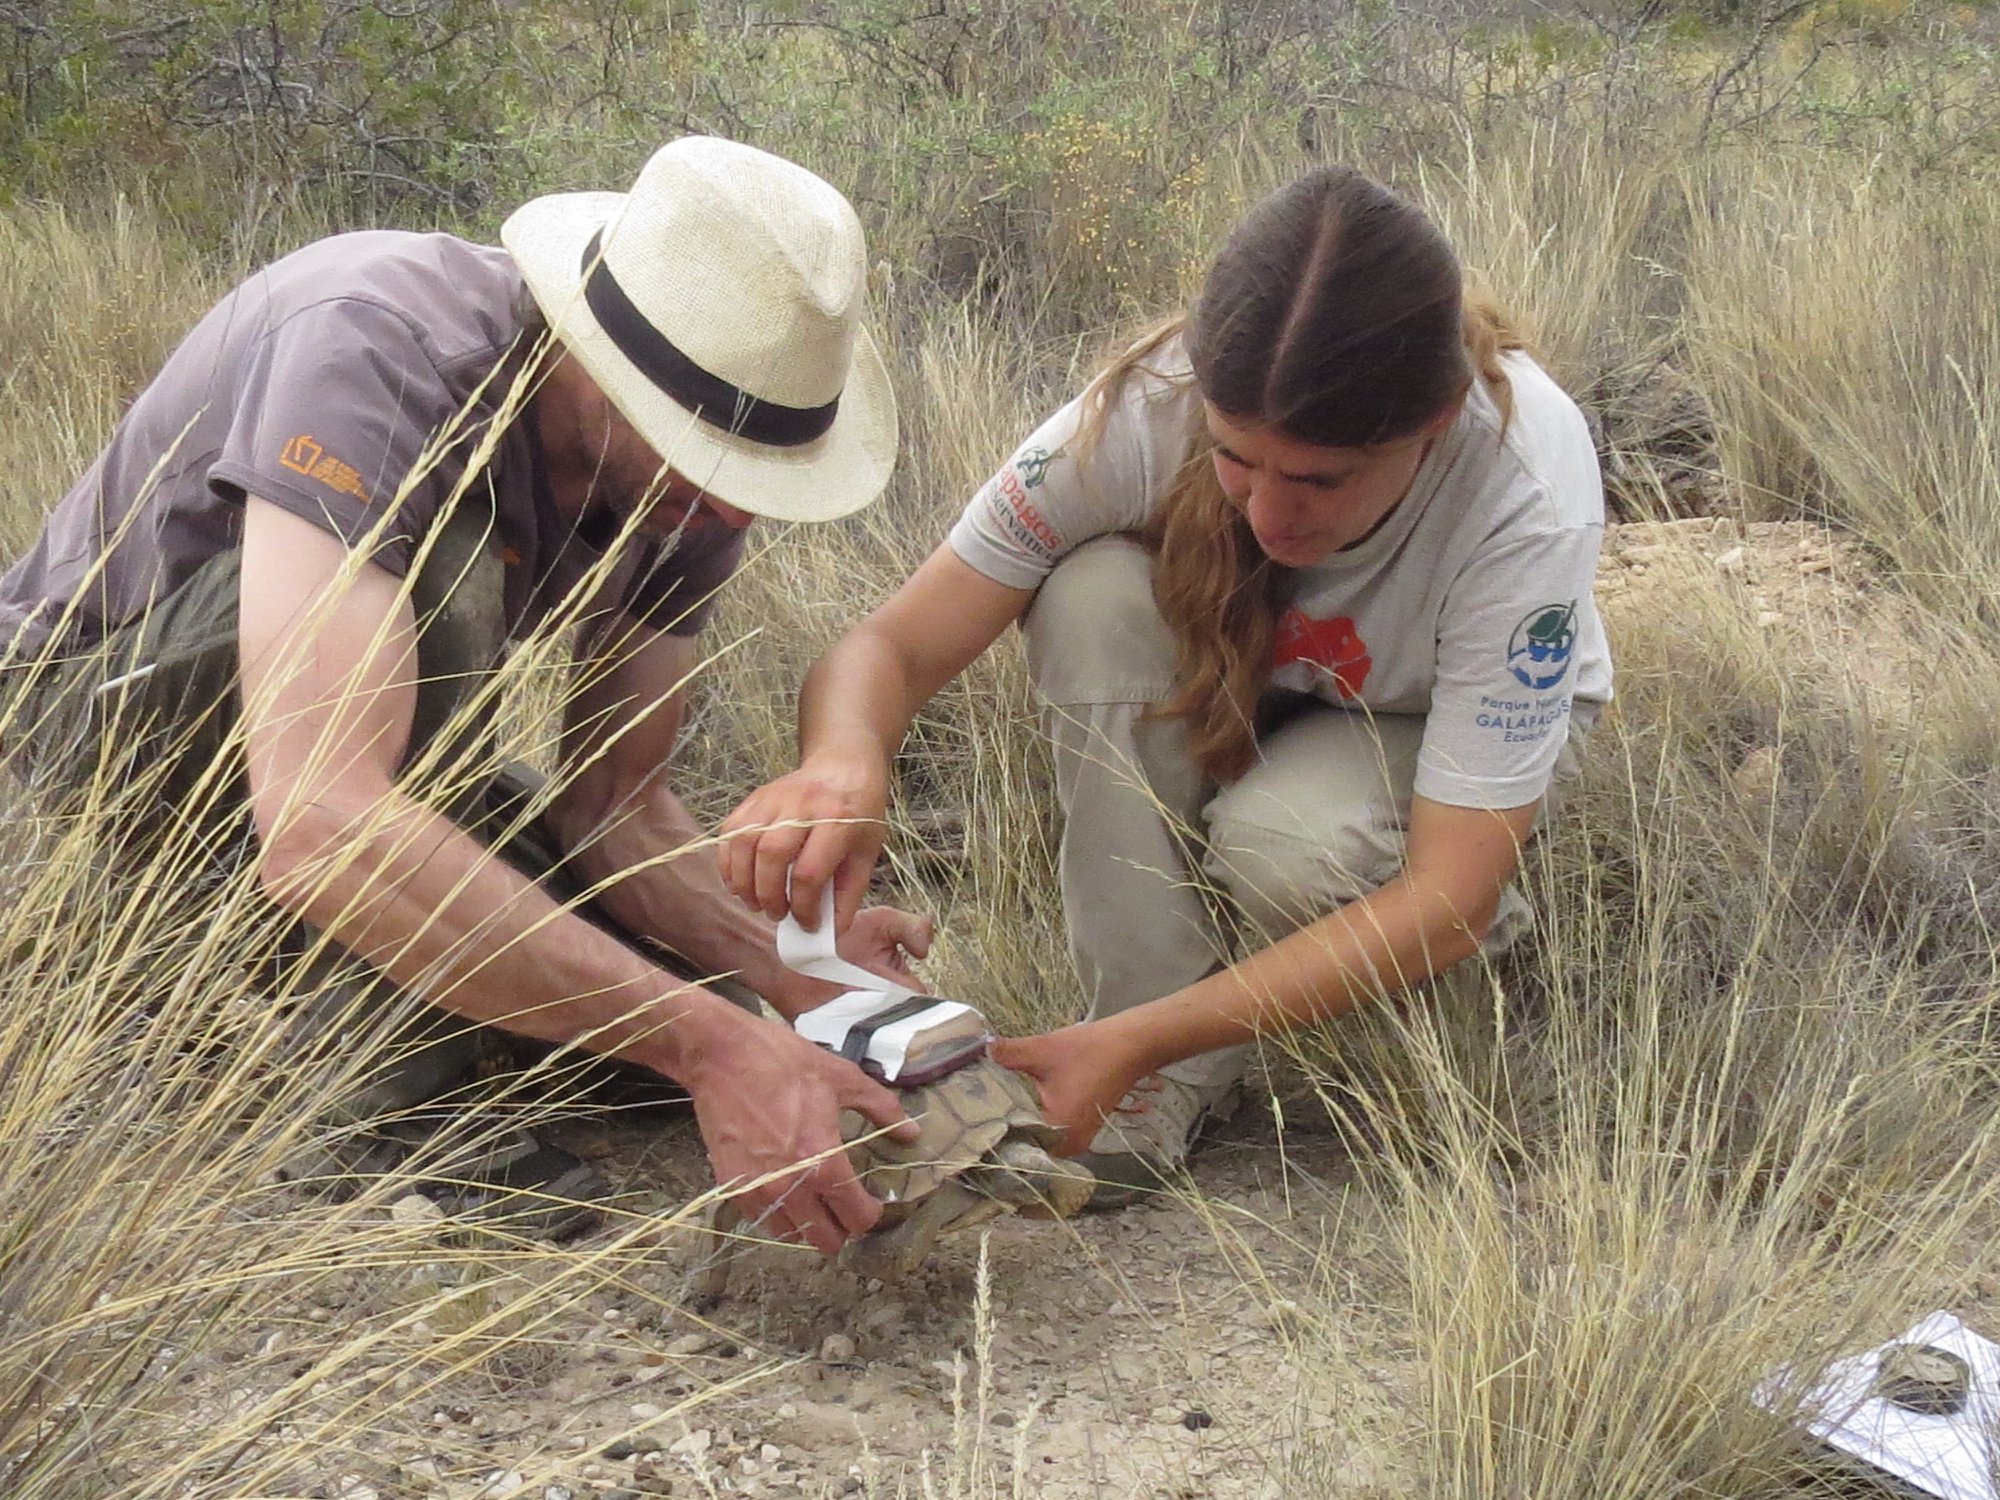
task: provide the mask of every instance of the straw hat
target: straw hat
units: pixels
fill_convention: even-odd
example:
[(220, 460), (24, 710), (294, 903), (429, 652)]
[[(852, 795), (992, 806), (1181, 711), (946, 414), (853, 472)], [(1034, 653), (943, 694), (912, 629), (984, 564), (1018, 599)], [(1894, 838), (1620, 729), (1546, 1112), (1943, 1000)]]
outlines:
[(655, 152), (629, 193), (568, 193), (534, 199), (509, 216), (500, 235), (554, 331), (621, 413), (668, 464), (731, 506), (782, 520), (828, 520), (867, 506), (885, 487), (897, 452), (897, 418), (892, 388), (880, 353), (862, 326), (866, 262), (863, 232), (851, 205), (836, 189), (805, 169), (763, 151), (714, 137), (689, 136)]

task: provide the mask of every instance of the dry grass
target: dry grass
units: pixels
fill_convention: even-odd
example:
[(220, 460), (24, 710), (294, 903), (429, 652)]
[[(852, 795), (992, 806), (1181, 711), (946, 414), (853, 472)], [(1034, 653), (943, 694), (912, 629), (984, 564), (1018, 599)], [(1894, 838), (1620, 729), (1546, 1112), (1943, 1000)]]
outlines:
[[(1885, 606), (1869, 634), (1771, 634), (1727, 588), (1690, 588), (1616, 623), (1621, 701), (1593, 739), (1584, 788), (1533, 861), (1537, 939), (1495, 966), (1295, 1046), (1283, 1112), (1354, 1140), (1381, 1243), (1329, 1234), (1312, 1287), (1287, 1286), (1321, 1424), (1296, 1431), (1287, 1494), (1418, 1493), (1474, 1499), (1792, 1494), (1786, 1428), (1743, 1399), (1767, 1370), (1886, 1338), (1932, 1306), (1981, 1311), (1994, 1218), (1993, 905), (2000, 862), (1991, 612), (2000, 554), (1992, 193), (1936, 164), (1907, 172), (1880, 138), (1818, 161), (1748, 130), (1688, 152), (1700, 122), (1612, 95), (1657, 128), (1584, 131), (1539, 95), (1513, 122), (1401, 162), (1487, 278), (1525, 313), (1554, 369), (1598, 408), (1631, 508), (1672, 511), (1690, 492), (1738, 517), (1807, 516), (1847, 530), (1879, 558)], [(304, 1207), (265, 1184), (356, 1063), (288, 1052), (278, 925), (246, 874), (179, 846), (111, 870), (103, 829), (141, 788), (102, 787), (93, 805), (58, 821), (30, 796), (13, 804), (0, 922), (0, 1487), (27, 1500), (303, 1495), (353, 1472), (385, 1432), (476, 1384), (532, 1389), (552, 1365), (559, 1320), (608, 1288), (628, 1294), (680, 1221), (636, 1214), (576, 1253), (399, 1222), (376, 1200)], [(853, 522), (772, 533), (723, 603), (689, 731), (684, 784), (709, 814), (789, 764), (792, 691), (811, 657), (935, 546), (965, 495), (1090, 364), (1078, 309), (1104, 327), (1133, 311), (1085, 276), (1029, 320), (1018, 285), (989, 300), (917, 264), (918, 228), (900, 219), (883, 240), (908, 454), (889, 499)], [(1010, 639), (938, 699), (906, 752), (888, 886), (943, 919), (933, 982), (1017, 1026), (1050, 1024), (1075, 1007), (1051, 868), (1052, 803), (1023, 669)], [(165, 348), (227, 279), (136, 206), (89, 213), (15, 206), (0, 215), (0, 320), (11, 421), (0, 433), (0, 534), (18, 548)], [(1189, 155), (1120, 145), (1080, 160), (1174, 184), (1187, 212), (1144, 251), (1149, 291), (1183, 283), (1214, 225), (1291, 163), (1279, 151), (1234, 139)], [(1048, 267), (1144, 223), (1129, 180), (1044, 179)], [(909, 1488), (961, 1497), (1018, 1491), (1019, 1475), (988, 1452), (977, 1364), (937, 1468)], [(532, 645), (503, 684), (518, 753), (542, 759), (559, 631)], [(1344, 1467), (1355, 1444), (1383, 1447), (1380, 1365), (1405, 1369), (1387, 1406), (1397, 1434), (1375, 1480)], [(1392, 1297), (1366, 1320), (1341, 1304), (1363, 1254)], [(1464, 111), (1413, 101), (1412, 141)], [(1192, 1202), (1227, 1239), (1229, 1210)], [(1776, 781), (1738, 774), (1761, 751)], [(920, 201), (956, 201), (943, 173)]]

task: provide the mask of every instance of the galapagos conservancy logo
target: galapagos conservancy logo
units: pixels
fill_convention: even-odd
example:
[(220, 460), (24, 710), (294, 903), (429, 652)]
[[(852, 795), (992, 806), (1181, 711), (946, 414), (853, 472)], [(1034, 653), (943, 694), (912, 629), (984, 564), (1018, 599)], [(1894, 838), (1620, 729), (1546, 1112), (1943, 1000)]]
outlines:
[(1054, 455), (1040, 446), (1032, 446), (1023, 450), (1015, 459), (1013, 466), (1024, 486), (1030, 489), (1041, 486)]
[(1525, 687), (1539, 691), (1554, 687), (1566, 674), (1572, 657), (1577, 631), (1575, 601), (1566, 604), (1552, 603), (1530, 612), (1514, 629), (1507, 648), (1507, 663), (1512, 676)]
[(1054, 558), (1064, 550), (1064, 540), (1030, 497), (1030, 491), (1042, 485), (1054, 455), (1038, 445), (1023, 450), (1001, 471), (992, 487), (994, 513), (1002, 526), (1016, 541), (1030, 552), (1045, 559)]

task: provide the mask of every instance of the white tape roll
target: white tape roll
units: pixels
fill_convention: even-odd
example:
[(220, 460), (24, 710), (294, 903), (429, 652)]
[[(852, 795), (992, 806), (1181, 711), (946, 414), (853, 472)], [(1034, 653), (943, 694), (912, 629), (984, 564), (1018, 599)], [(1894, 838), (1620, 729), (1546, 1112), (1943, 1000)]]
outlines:
[[(807, 933), (788, 912), (777, 928), (776, 947), (780, 960), (795, 971), (833, 984), (848, 986), (847, 992), (797, 1018), (794, 1031), (809, 1040), (839, 1052), (852, 1026), (922, 992), (902, 986), (839, 958), (835, 945), (834, 894), (831, 881), (824, 890), (818, 930)], [(911, 1045), (919, 1032), (972, 1008), (959, 1002), (938, 999), (933, 1005), (901, 1021), (876, 1029), (869, 1040), (868, 1055), (889, 1082), (899, 1078)]]
[(779, 959), (796, 972), (853, 990), (874, 992), (899, 999), (918, 993), (841, 959), (836, 948), (833, 883), (829, 881), (824, 888), (817, 931), (807, 932), (788, 911), (776, 930), (776, 946)]

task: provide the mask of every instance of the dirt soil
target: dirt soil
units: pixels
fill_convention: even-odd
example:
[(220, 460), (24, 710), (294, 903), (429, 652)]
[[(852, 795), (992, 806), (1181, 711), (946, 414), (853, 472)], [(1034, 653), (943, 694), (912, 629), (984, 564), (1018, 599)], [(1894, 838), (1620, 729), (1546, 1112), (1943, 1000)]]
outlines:
[[(1347, 1430), (1365, 1430), (1378, 1411), (1383, 1447), (1334, 1456), (1298, 1443), (1327, 1424), (1309, 1368), (1323, 1342), (1325, 1247), (1339, 1245), (1341, 1338), (1390, 1349), (1366, 1268), (1382, 1267), (1374, 1208), (1340, 1142), (1325, 1133), (1277, 1132), (1267, 1106), (1249, 1105), (1194, 1157), (1189, 1181), (1124, 1210), (1057, 1224), (1007, 1219), (944, 1241), (909, 1280), (886, 1286), (789, 1246), (756, 1246), (740, 1260), (722, 1304), (697, 1315), (686, 1289), (715, 1242), (693, 1224), (662, 1231), (635, 1274), (557, 1316), (500, 1380), (489, 1374), (415, 1387), (385, 1415), (365, 1450), (334, 1457), (300, 1489), (336, 1500), (583, 1500), (587, 1497), (998, 1494), (1272, 1500), (1296, 1494), (1386, 1496), (1391, 1433), (1409, 1371), (1384, 1354), (1377, 1389), (1343, 1391)], [(551, 1137), (591, 1158), (634, 1211), (667, 1217), (708, 1185), (701, 1142), (687, 1116), (652, 1110), (566, 1125)], [(421, 1266), (357, 1274), (301, 1317), (320, 1326), (377, 1314)], [(223, 1402), (247, 1399), (240, 1375), (211, 1388)], [(428, 1206), (405, 1199), (393, 1212), (416, 1215)]]
[[(908, 1282), (885, 1286), (782, 1246), (757, 1249), (738, 1267), (729, 1297), (707, 1317), (687, 1311), (686, 1279), (712, 1243), (693, 1228), (664, 1234), (645, 1274), (564, 1314), (512, 1381), (413, 1399), (400, 1435), (321, 1485), (338, 1500), (614, 1496), (953, 1493), (1010, 1490), (1051, 1499), (1106, 1495), (1186, 1500), (1411, 1493), (1394, 1459), (1416, 1370), (1402, 1356), (1387, 1306), (1396, 1277), (1374, 1192), (1341, 1143), (1322, 1129), (1277, 1129), (1268, 1106), (1252, 1105), (1192, 1162), (1192, 1191), (1166, 1192), (1121, 1212), (1057, 1224), (1002, 1220), (985, 1231), (986, 1289), (980, 1290), (981, 1231), (948, 1240)], [(1815, 527), (1705, 519), (1610, 528), (1599, 594), (1616, 639), (1695, 581), (1739, 595), (1748, 623), (1761, 632), (1801, 631), (1824, 647), (1828, 630), (1864, 629), (1872, 602), (1865, 557)], [(570, 1141), (643, 1208), (669, 1212), (707, 1187), (705, 1158), (690, 1120), (655, 1115), (573, 1127)], [(1366, 1384), (1314, 1380), (1329, 1343), (1365, 1352)], [(1328, 1451), (1329, 1400), (1339, 1399), (1345, 1451)], [(692, 1395), (738, 1383), (682, 1411)]]

